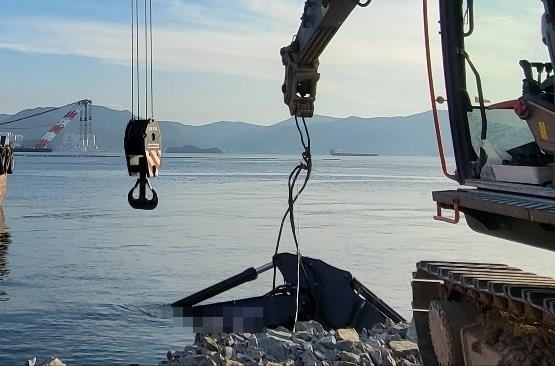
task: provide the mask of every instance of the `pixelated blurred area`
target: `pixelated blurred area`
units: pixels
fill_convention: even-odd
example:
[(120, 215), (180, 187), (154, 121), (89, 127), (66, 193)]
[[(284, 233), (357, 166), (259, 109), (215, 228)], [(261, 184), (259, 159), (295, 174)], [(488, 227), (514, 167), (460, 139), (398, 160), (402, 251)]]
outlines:
[(255, 333), (262, 332), (264, 328), (264, 308), (259, 306), (253, 307), (243, 307), (197, 308), (174, 308), (174, 321), (180, 326), (191, 329), (195, 333), (211, 334), (226, 333)]

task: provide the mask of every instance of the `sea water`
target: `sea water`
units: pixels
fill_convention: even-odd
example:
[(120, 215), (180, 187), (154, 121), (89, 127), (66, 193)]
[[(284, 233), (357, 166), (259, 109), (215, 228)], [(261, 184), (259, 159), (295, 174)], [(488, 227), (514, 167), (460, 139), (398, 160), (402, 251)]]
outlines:
[[(172, 317), (170, 303), (253, 266), (258, 266), (270, 261), (275, 248), (280, 219), (287, 207), (287, 176), (300, 159), (296, 156), (226, 155), (170, 155), (163, 159), (160, 177), (151, 180), (159, 196), (159, 206), (153, 211), (135, 211), (127, 204), (127, 192), (135, 182), (127, 173), (123, 156), (101, 157), (73, 156), (18, 156), (14, 173), (10, 176), (4, 208), (5, 225), (9, 238), (3, 237), (0, 246), (0, 365), (21, 365), (27, 358), (58, 356), (70, 364), (131, 364), (154, 365), (165, 358), (166, 351), (183, 347), (195, 337), (189, 330), (179, 327)], [(455, 188), (456, 184), (441, 175), (437, 157), (345, 157), (315, 156), (313, 175), (295, 211), (302, 255), (319, 258), (348, 271), (406, 318), (410, 320), (411, 274), (417, 261), (426, 259), (465, 260), (508, 263), (536, 273), (553, 276), (554, 253), (474, 233), (463, 223), (452, 225), (434, 221), (435, 207), (430, 191)], [(223, 300), (263, 294), (271, 289), (271, 274), (267, 273), (255, 281), (219, 296), (214, 300)], [(292, 234), (286, 226), (280, 250), (293, 252)]]

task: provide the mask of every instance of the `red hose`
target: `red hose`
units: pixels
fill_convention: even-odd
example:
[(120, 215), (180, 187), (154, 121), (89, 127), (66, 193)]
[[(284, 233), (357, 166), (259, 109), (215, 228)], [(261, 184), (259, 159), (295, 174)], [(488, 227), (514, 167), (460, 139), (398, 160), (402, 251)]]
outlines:
[(426, 56), (429, 88), (430, 92), (430, 99), (432, 107), (436, 137), (441, 165), (442, 170), (445, 176), (453, 180), (457, 180), (456, 176), (448, 172), (447, 169), (445, 158), (444, 148), (442, 139), (441, 130), (438, 114), (434, 89), (430, 46), (428, 18), (428, 9), (427, 0), (423, 0), (423, 14), (424, 32)]

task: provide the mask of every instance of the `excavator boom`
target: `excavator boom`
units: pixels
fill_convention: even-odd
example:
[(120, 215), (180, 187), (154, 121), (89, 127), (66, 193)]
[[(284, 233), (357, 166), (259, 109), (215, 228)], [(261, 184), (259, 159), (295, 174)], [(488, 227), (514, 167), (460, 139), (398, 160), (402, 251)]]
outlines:
[(338, 30), (357, 4), (354, 0), (306, 0), (301, 20), (301, 25), (291, 44), (281, 49), (282, 62), (285, 67), (285, 79), (282, 89), (284, 96), (284, 101), (289, 107), (291, 115), (302, 117), (312, 117), (314, 109), (314, 103), (316, 92), (316, 84), (319, 79), (318, 68), (318, 58)]

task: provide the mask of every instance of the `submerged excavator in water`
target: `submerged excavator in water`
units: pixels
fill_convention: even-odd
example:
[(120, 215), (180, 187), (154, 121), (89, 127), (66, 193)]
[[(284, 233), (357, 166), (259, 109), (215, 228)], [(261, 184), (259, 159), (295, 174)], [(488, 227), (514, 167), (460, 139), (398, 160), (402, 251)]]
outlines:
[[(439, 20), (446, 96), (435, 98), (432, 78), (427, 1), (423, 0), (424, 10), (424, 29), (430, 91), (443, 172), (464, 187), (431, 193), (437, 207), (436, 220), (457, 223), (462, 212), (470, 228), (478, 232), (550, 250), (555, 250), (555, 47), (555, 0), (545, 0), (533, 2), (506, 1), (439, 0)], [(555, 280), (501, 264), (457, 262), (420, 261), (413, 275), (413, 314), (422, 361), (425, 365), (548, 365), (555, 362)], [(271, 264), (249, 270), (173, 304), (182, 310), (181, 315), (195, 317), (222, 314), (228, 309), (235, 318), (237, 308), (265, 309), (258, 317), (262, 325), (291, 325), (291, 314), (295, 312), (291, 299), (296, 297), (298, 318), (313, 318), (331, 327), (347, 325), (360, 328), (387, 318), (400, 322), (402, 318), (346, 272), (338, 270), (319, 261), (287, 254), (277, 254)], [(285, 69), (284, 100), (295, 118), (313, 117), (318, 79), (318, 58), (355, 7), (371, 5), (353, 0), (306, 0), (299, 29), (292, 43), (280, 51)], [(279, 287), (262, 297), (217, 304), (194, 306), (200, 302), (239, 284), (256, 278), (259, 273), (277, 265), (290, 287)], [(449, 174), (446, 169), (436, 103), (448, 103), (448, 114), (456, 164), (455, 174)], [(475, 50), (487, 50), (489, 59), (483, 58), (484, 74), (471, 58)], [(309, 140), (300, 169), (310, 169)], [(510, 8), (511, 17), (501, 16), (496, 7)], [(505, 29), (513, 29), (515, 35), (498, 34)], [(444, 210), (453, 210), (453, 218), (444, 217)], [(290, 188), (289, 210), (293, 201)], [(522, 39), (531, 33), (535, 39)], [(327, 306), (313, 305), (319, 300)], [(333, 311), (340, 307), (348, 312)], [(499, 22), (508, 22), (501, 28)]]

